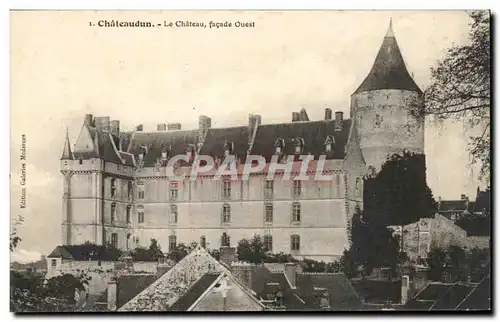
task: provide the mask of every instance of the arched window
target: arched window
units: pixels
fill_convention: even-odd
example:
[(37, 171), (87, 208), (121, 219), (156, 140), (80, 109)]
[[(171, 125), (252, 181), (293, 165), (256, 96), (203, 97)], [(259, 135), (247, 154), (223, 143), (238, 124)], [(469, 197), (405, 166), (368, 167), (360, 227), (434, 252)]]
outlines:
[(116, 203), (113, 202), (111, 205), (111, 223), (114, 223), (116, 219)]
[(127, 205), (126, 212), (126, 223), (129, 224), (131, 223), (131, 217), (130, 219), (131, 215), (130, 217), (131, 211), (131, 205)]
[(303, 151), (305, 143), (303, 138), (302, 138), (299, 137), (294, 140), (295, 152), (295, 154), (299, 154)]
[(283, 139), (279, 138), (275, 141), (274, 147), (275, 145), (275, 152), (276, 154), (280, 154), (282, 153), (285, 146), (285, 143)]
[(116, 193), (116, 180), (117, 179), (113, 178), (111, 180), (111, 197), (114, 197)]

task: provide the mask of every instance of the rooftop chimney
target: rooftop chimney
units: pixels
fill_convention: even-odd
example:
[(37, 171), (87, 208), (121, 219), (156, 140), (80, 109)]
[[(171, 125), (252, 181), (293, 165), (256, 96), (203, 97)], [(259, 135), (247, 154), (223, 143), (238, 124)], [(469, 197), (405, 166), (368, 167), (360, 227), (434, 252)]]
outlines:
[(119, 136), (120, 130), (120, 121), (118, 120), (114, 120), (110, 122), (110, 129), (111, 133), (115, 135), (115, 136)]
[(251, 114), (249, 115), (248, 132), (248, 141), (249, 143), (252, 141), (253, 135), (255, 131), (256, 126), (260, 125), (261, 123), (261, 116), (257, 114)]
[(99, 130), (106, 131), (110, 131), (110, 118), (109, 116), (105, 116), (103, 117), (95, 117), (94, 119), (95, 127)]
[(136, 126), (136, 131), (142, 132), (143, 130), (143, 125), (141, 124)]
[(181, 130), (181, 123), (169, 123), (168, 126), (168, 131)]
[(343, 119), (343, 112), (338, 111), (336, 112), (335, 113), (335, 121), (334, 128), (335, 126), (335, 131), (342, 131)]
[(300, 114), (300, 121), (309, 121), (309, 119), (306, 111), (303, 107), (300, 111), (299, 116)]
[(211, 118), (207, 117), (209, 116), (202, 115), (200, 116), (199, 117), (199, 122), (198, 139), (198, 143), (203, 143), (207, 131), (211, 126)]
[(292, 112), (292, 122), (296, 122), (300, 121), (300, 114), (297, 112)]
[(84, 118), (84, 124), (90, 126), (94, 127), (93, 115), (91, 114), (86, 114)]
[(232, 262), (234, 262), (236, 258), (236, 248), (227, 246), (221, 246), (220, 251), (220, 257), (219, 261), (224, 264), (228, 267), (230, 267)]
[(157, 124), (157, 131), (166, 131), (166, 124), (164, 123), (160, 123), (162, 124)]
[(206, 238), (205, 236), (201, 236), (200, 239), (200, 247), (205, 248), (206, 248)]
[(285, 263), (285, 268), (284, 273), (289, 283), (292, 288), (296, 288), (297, 272), (297, 264), (295, 263)]
[(330, 108), (326, 108), (325, 111), (325, 121), (328, 121), (332, 119), (332, 110)]

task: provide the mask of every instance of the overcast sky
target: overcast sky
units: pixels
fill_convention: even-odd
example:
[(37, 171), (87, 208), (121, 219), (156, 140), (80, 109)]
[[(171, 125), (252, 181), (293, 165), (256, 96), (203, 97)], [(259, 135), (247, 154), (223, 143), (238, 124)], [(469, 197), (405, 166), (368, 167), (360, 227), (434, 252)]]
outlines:
[[(74, 144), (86, 113), (121, 120), (121, 129), (130, 130), (142, 122), (147, 130), (155, 130), (157, 123), (181, 122), (184, 129), (196, 128), (199, 114), (211, 116), (213, 127), (247, 124), (249, 112), (261, 114), (263, 123), (290, 122), (292, 112), (304, 107), (312, 120), (323, 118), (325, 106), (349, 116), (350, 96), (370, 70), (392, 17), (394, 31), (409, 71), (423, 90), (429, 83), (430, 69), (452, 44), (462, 44), (468, 41), (469, 17), (463, 12), (374, 12), (300, 11), (280, 12), (41, 12), (15, 12), (11, 14), (11, 149), (12, 180), (11, 216), (23, 215), (26, 221), (19, 229), (22, 239), (19, 249), (33, 257), (50, 252), (60, 241), (62, 178), (59, 168), (66, 127)], [(470, 133), (462, 124), (445, 123), (439, 126), (427, 122), (425, 148), (427, 159), (427, 180), (435, 196), (457, 200), (463, 192), (475, 199), (477, 169), (468, 168), (467, 138)], [(255, 28), (206, 29), (192, 28), (177, 29), (159, 28), (95, 28), (88, 25), (103, 19), (129, 21), (143, 20), (157, 22), (183, 20), (206, 22), (255, 22)], [(28, 167), (27, 172), (27, 209), (19, 209), (19, 150), (22, 133), (27, 136)]]

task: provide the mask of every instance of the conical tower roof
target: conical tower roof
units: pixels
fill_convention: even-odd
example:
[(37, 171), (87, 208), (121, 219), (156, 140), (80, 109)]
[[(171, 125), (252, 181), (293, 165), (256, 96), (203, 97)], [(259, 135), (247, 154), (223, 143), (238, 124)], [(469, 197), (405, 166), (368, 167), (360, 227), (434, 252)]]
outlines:
[(64, 145), (63, 152), (61, 158), (61, 160), (71, 160), (73, 159), (73, 155), (71, 151), (69, 137), (68, 133), (68, 129), (66, 127), (66, 137)]
[(413, 91), (420, 93), (423, 93), (410, 75), (407, 69), (392, 28), (392, 19), (388, 28), (388, 29), (371, 70), (366, 78), (353, 94), (365, 91), (387, 89), (397, 89)]

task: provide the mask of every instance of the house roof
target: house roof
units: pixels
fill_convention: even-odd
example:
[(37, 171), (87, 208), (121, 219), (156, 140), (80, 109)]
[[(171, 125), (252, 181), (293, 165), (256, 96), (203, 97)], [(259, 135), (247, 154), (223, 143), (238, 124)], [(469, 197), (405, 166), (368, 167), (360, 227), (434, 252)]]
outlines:
[(63, 246), (58, 246), (46, 257), (49, 258), (56, 258), (69, 259), (73, 259), (73, 257), (69, 251)]
[(485, 190), (487, 191), (478, 191), (478, 193), (476, 197), (475, 207), (474, 208), (474, 212), (482, 212), (484, 208), (485, 211), (490, 212), (491, 203), (490, 199), (491, 195), (491, 193), (489, 189)]
[(462, 300), (455, 309), (458, 310), (491, 310), (491, 287), (492, 287), (490, 275), (488, 275)]
[(187, 311), (200, 297), (215, 281), (221, 274), (215, 273), (208, 273), (203, 276), (182, 296), (169, 308), (169, 311)]
[(473, 286), (469, 285), (465, 285), (457, 283), (451, 287), (435, 301), (433, 305), (428, 310), (433, 311), (445, 310), (447, 311), (455, 309), (473, 289)]
[(133, 274), (129, 275), (124, 275), (120, 276), (117, 280), (117, 307), (121, 307), (150, 285), (160, 277), (164, 272), (160, 274), (150, 274), (146, 275), (142, 274), (138, 275)]
[(51, 258), (58, 258), (74, 260), (78, 261), (87, 260), (114, 261), (118, 260), (118, 254), (116, 251), (112, 250), (107, 247), (102, 245), (86, 244), (80, 245), (70, 245), (58, 246), (46, 257)]
[(234, 144), (234, 149), (232, 154), (236, 156), (236, 158), (244, 162), (249, 148), (249, 126), (237, 126), (239, 127), (215, 128), (209, 128), (205, 137), (203, 145), (199, 153), (203, 155), (208, 155), (214, 158), (224, 158), (224, 146), (226, 142)]
[(383, 304), (390, 300), (393, 303), (399, 303), (401, 300), (401, 280), (392, 281), (380, 280), (359, 280), (355, 281), (349, 281), (359, 295), (366, 302), (374, 304)]
[(388, 29), (371, 70), (364, 80), (354, 93), (366, 91), (386, 89), (397, 89), (413, 91), (420, 93), (422, 92), (409, 73), (407, 69), (392, 28), (392, 22), (391, 22)]
[(309, 309), (321, 309), (318, 296), (318, 289), (325, 289), (328, 293), (330, 297), (330, 307), (334, 310), (349, 310), (361, 308), (363, 305), (361, 300), (357, 293), (344, 274), (320, 273), (303, 273), (297, 275), (297, 289), (300, 296), (306, 303), (306, 307)]
[(228, 272), (228, 270), (210, 255), (206, 249), (199, 246), (180, 261), (168, 271), (149, 286), (120, 308), (119, 311), (166, 311), (185, 294), (190, 290), (195, 283), (207, 273), (215, 273)]
[(468, 209), (466, 200), (442, 200), (438, 205), (438, 212), (455, 212), (460, 211), (462, 212)]
[[(284, 140), (285, 145), (282, 151), (285, 155), (295, 155), (295, 150), (294, 139), (301, 138), (304, 140), (303, 155), (312, 154), (317, 160), (320, 155), (326, 155), (327, 159), (344, 159), (345, 153), (345, 148), (349, 133), (351, 120), (347, 119), (342, 122), (342, 131), (335, 131), (335, 121), (320, 121), (298, 122), (275, 124), (263, 124), (258, 126), (257, 132), (250, 152), (254, 155), (260, 155), (265, 157), (266, 161), (270, 161), (276, 150), (275, 145), (276, 140), (279, 138)], [(331, 152), (327, 154), (325, 151), (325, 142), (328, 136), (333, 136), (335, 142), (332, 146)]]

